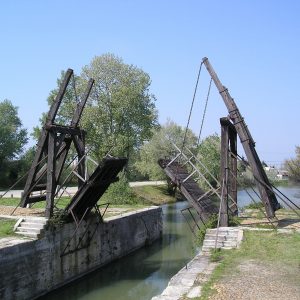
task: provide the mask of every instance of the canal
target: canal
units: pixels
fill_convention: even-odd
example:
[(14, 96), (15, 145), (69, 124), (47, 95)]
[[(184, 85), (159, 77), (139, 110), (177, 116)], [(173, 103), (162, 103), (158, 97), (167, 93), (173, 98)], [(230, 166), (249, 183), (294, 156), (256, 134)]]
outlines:
[[(92, 273), (79, 280), (68, 285), (41, 298), (46, 300), (67, 299), (76, 299), (85, 300), (104, 299), (115, 300), (119, 299), (126, 300), (149, 300), (154, 296), (161, 293), (167, 285), (171, 277), (179, 271), (196, 253), (195, 247), (193, 243), (193, 236), (186, 221), (180, 211), (188, 206), (188, 202), (176, 202), (178, 203), (162, 206), (164, 227), (162, 240), (156, 242), (149, 246), (139, 250)], [(300, 186), (279, 187), (279, 189), (298, 205), (300, 205)], [(238, 201), (240, 208), (248, 204), (252, 201), (245, 191), (238, 191)], [(192, 222), (187, 213), (184, 215)], [(255, 198), (255, 193), (249, 191)]]
[[(162, 206), (163, 210), (163, 238), (149, 246), (139, 250), (92, 273), (79, 280), (57, 290), (41, 298), (46, 300), (67, 299), (93, 300), (98, 299), (113, 300), (117, 299), (128, 300), (147, 300), (162, 292), (167, 285), (171, 277), (175, 274), (195, 255), (196, 251), (193, 242), (193, 236), (180, 210), (188, 206), (187, 202), (177, 202), (177, 203)], [(186, 212), (185, 217), (190, 217)]]

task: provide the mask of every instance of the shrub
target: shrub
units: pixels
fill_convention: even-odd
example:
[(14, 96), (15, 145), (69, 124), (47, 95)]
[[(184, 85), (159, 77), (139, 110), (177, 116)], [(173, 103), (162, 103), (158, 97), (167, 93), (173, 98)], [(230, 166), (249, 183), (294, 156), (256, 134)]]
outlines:
[(101, 199), (104, 199), (101, 201), (107, 202), (113, 204), (137, 204), (138, 202), (138, 198), (137, 198), (129, 185), (129, 183), (124, 174), (123, 172), (119, 177), (119, 181), (116, 182), (110, 185), (110, 186)]

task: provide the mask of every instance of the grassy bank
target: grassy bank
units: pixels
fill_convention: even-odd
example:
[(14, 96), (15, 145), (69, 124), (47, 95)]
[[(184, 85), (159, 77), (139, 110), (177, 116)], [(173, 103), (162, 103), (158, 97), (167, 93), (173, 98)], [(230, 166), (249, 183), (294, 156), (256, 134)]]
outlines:
[(170, 196), (167, 190), (167, 186), (165, 185), (160, 185), (158, 186), (144, 186), (134, 187), (132, 188), (135, 195), (139, 198), (139, 202), (146, 204), (157, 205), (159, 205), (176, 202), (176, 198), (172, 196)]
[[(258, 264), (264, 264), (270, 267), (271, 270), (274, 270), (274, 275), (278, 271), (285, 270), (285, 277), (284, 279), (295, 283), (300, 280), (299, 268), (300, 262), (300, 233), (286, 234), (282, 234), (275, 231), (268, 232), (248, 231), (244, 231), (244, 239), (239, 249), (231, 250), (222, 250), (213, 255), (214, 260), (220, 260), (219, 264), (214, 271), (210, 279), (202, 288), (202, 296), (197, 299), (202, 300), (209, 299), (209, 297), (216, 292), (215, 285), (225, 278), (229, 278), (235, 275), (239, 272), (238, 266), (247, 261), (253, 261)], [(272, 274), (269, 279), (272, 280)]]
[(16, 222), (16, 220), (12, 219), (4, 219), (0, 218), (0, 238), (6, 237), (14, 235), (13, 228)]

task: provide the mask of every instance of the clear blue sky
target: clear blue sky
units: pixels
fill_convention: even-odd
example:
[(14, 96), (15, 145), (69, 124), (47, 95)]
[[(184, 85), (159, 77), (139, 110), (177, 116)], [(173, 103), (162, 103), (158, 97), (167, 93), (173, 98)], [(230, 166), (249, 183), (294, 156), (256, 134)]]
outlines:
[[(19, 114), (25, 127), (30, 131), (36, 125), (42, 112), (47, 111), (46, 99), (50, 90), (56, 87), (56, 80), (62, 70), (73, 68), (76, 73), (80, 73), (82, 67), (88, 64), (94, 56), (110, 52), (123, 58), (126, 63), (136, 65), (149, 74), (152, 80), (151, 90), (156, 96), (160, 122), (164, 123), (169, 118), (185, 127), (187, 120), (197, 73), (202, 57), (208, 56), (224, 85), (228, 87), (246, 121), (257, 144), (257, 150), (262, 160), (278, 163), (294, 155), (295, 146), (300, 144), (299, 116), (300, 112), (299, 90), (300, 62), (300, 2), (295, 0), (277, 1), (244, 1), (240, 0), (216, 1), (136, 0), (100, 1), (60, 1), (53, 0), (33, 1), (1, 1), (0, 8), (1, 65), (0, 72), (0, 100), (9, 99), (19, 108)], [(228, 114), (218, 93), (213, 89), (204, 126), (204, 136), (219, 131), (219, 118)], [(198, 134), (200, 125), (205, 95), (208, 85), (208, 76), (202, 76), (191, 124), (191, 128)]]

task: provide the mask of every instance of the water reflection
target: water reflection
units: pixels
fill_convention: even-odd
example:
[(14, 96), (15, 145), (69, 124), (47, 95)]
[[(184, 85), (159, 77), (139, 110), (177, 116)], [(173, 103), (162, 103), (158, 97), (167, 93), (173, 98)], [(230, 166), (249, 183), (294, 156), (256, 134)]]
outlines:
[[(299, 206), (300, 204), (300, 186), (298, 185), (291, 185), (287, 186), (277, 187), (277, 189), (291, 200), (297, 205)], [(238, 205), (239, 207), (243, 207), (246, 205), (250, 204), (252, 201), (247, 192), (253, 197), (255, 201), (260, 202), (259, 195), (257, 192), (257, 188), (255, 188), (255, 192), (250, 188), (247, 189), (238, 191)], [(288, 208), (284, 201), (279, 198), (281, 197), (277, 197), (278, 201), (280, 202), (282, 206)]]

